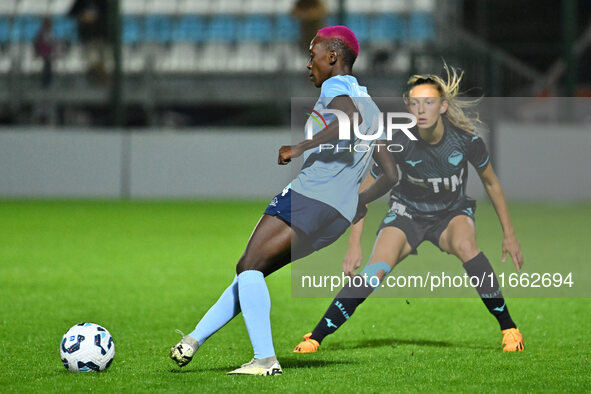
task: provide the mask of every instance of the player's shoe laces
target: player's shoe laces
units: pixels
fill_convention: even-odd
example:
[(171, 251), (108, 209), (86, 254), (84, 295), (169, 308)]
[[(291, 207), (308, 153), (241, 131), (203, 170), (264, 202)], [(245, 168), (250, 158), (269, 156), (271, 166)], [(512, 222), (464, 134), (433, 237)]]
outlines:
[(227, 373), (230, 375), (253, 375), (268, 376), (281, 375), (282, 371), (281, 367), (275, 355), (262, 359), (257, 359), (253, 358), (250, 362), (242, 365), (241, 367)]
[(195, 339), (183, 333), (179, 330), (175, 330), (183, 336), (180, 342), (171, 348), (170, 353), (170, 358), (180, 367), (187, 365), (192, 359), (195, 353), (199, 347), (199, 342)]
[(522, 335), (519, 330), (520, 329), (514, 328), (509, 328), (511, 329), (502, 330), (503, 336), (502, 345), (505, 345), (503, 349), (504, 352), (508, 352), (523, 351), (524, 349), (524, 344)]
[(300, 343), (294, 348), (293, 352), (300, 353), (309, 353), (316, 352), (319, 346), (319, 344), (316, 340), (312, 339), (311, 338), (312, 333), (307, 333), (309, 334), (304, 335), (304, 339), (305, 340)]

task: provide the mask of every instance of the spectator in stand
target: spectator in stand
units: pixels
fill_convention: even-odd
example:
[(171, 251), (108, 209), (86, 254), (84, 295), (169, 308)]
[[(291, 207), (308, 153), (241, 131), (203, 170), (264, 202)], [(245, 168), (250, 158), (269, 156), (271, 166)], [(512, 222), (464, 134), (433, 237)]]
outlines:
[(50, 18), (46, 17), (43, 20), (42, 25), (34, 40), (34, 47), (35, 55), (41, 58), (43, 62), (41, 81), (41, 85), (43, 89), (49, 88), (52, 82), (52, 61), (55, 50), (55, 43), (52, 32), (52, 22)]
[(290, 14), (300, 22), (300, 47), (307, 49), (310, 45), (311, 40), (316, 36), (317, 31), (325, 26), (325, 18), (327, 14), (327, 10), (322, 0), (297, 0)]
[(109, 51), (108, 5), (109, 2), (105, 0), (75, 0), (70, 10), (69, 15), (77, 20), (78, 36), (84, 47), (85, 55), (88, 62), (88, 70), (90, 78), (95, 82), (102, 83), (107, 82), (108, 78), (105, 65)]

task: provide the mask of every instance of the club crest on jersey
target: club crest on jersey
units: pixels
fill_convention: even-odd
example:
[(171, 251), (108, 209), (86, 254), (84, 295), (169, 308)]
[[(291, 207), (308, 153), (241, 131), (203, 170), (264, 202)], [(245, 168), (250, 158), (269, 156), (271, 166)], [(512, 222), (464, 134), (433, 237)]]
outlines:
[(463, 158), (463, 154), (460, 152), (456, 150), (449, 155), (448, 160), (449, 163), (457, 167)]

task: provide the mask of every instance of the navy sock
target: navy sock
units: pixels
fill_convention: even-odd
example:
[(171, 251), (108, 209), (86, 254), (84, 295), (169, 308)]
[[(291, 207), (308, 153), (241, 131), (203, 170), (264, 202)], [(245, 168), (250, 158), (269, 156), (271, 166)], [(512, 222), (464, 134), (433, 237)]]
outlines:
[[(483, 277), (485, 278), (484, 282), (479, 285), (476, 289), (485, 305), (491, 314), (498, 320), (501, 330), (512, 328), (517, 328), (510, 315), (504, 299), (495, 273), (486, 256), (481, 251), (477, 256), (463, 264), (464, 268), (469, 276), (479, 277), (479, 281)], [(492, 282), (490, 276), (492, 272)]]
[(347, 321), (357, 308), (375, 289), (362, 280), (357, 283), (363, 283), (362, 287), (356, 287), (352, 285), (353, 280), (339, 292), (312, 333), (311, 338), (321, 343), (326, 336), (333, 333), (343, 324)]

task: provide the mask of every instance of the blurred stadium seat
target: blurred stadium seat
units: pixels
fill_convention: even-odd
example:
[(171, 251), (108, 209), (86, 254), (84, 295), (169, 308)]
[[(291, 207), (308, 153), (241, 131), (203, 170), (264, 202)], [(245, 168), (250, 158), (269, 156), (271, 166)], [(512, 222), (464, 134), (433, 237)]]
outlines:
[[(169, 57), (163, 65), (156, 68), (164, 72), (185, 72), (189, 70), (246, 72), (261, 70), (280, 70), (284, 62), (255, 60), (253, 54), (262, 54), (263, 48), (273, 53), (286, 55), (282, 43), (296, 43), (299, 36), (299, 23), (290, 16), (294, 0), (278, 0), (270, 2), (266, 0), (121, 0), (122, 24), (121, 28), (124, 57), (133, 56), (130, 60), (124, 59), (126, 70), (142, 70), (147, 61), (140, 61), (138, 57), (151, 55), (142, 49), (144, 43), (161, 46), (155, 50), (161, 56)], [(423, 0), (411, 3), (403, 0), (378, 0), (367, 2), (347, 0), (348, 13), (345, 22), (357, 35), (361, 42), (392, 44), (410, 38), (415, 42), (433, 41), (435, 35), (432, 15), (434, 4), (432, 0)], [(31, 43), (40, 27), (42, 18), (47, 15), (52, 15), (54, 37), (61, 42), (74, 43), (78, 42), (76, 22), (66, 14), (73, 0), (1, 0), (0, 5), (0, 46)], [(70, 58), (81, 52), (77, 50), (68, 51), (55, 72), (78, 70), (82, 60), (77, 62)], [(337, 24), (337, 0), (325, 0), (329, 13), (326, 24)], [(236, 50), (234, 54), (235, 62), (227, 62), (220, 51), (231, 46)], [(195, 48), (184, 44), (203, 46), (203, 59), (191, 60)], [(31, 71), (29, 59), (23, 58), (11, 63), (21, 64)], [(182, 48), (190, 51), (183, 57)], [(18, 58), (21, 50), (14, 55)]]

